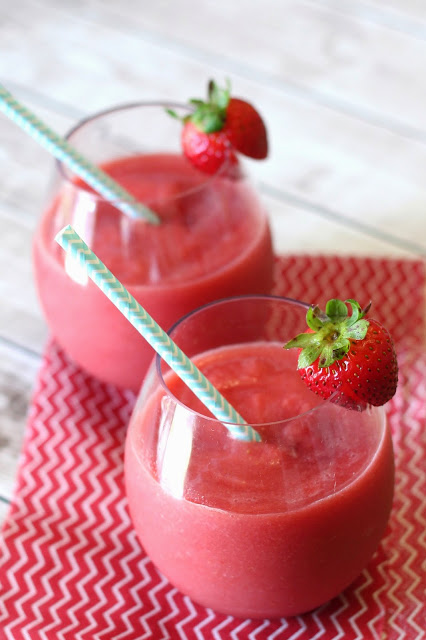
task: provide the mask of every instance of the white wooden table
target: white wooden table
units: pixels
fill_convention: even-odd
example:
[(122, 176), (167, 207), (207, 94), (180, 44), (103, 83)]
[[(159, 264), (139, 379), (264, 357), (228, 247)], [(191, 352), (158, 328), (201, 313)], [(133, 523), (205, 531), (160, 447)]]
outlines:
[[(252, 173), (270, 213), (276, 251), (415, 257), (426, 257), (426, 2), (411, 0), (237, 0), (89, 0), (80, 3), (73, 0), (0, 0), (0, 82), (62, 134), (81, 117), (110, 105), (133, 100), (168, 98), (179, 101), (204, 94), (207, 78), (230, 79), (235, 93), (257, 104), (267, 122), (272, 150), (267, 162), (253, 164)], [(47, 333), (33, 287), (31, 261), (31, 236), (44, 204), (53, 164), (49, 155), (0, 113), (0, 521), (5, 515), (12, 492), (30, 397)]]

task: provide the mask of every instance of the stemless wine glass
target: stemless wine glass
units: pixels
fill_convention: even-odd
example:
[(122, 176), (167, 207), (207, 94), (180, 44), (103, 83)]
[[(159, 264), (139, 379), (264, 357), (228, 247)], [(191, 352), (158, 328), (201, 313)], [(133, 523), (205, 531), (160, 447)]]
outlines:
[(270, 231), (266, 214), (252, 185), (242, 172), (230, 171), (227, 165), (211, 177), (194, 168), (184, 157), (180, 148), (181, 123), (166, 113), (166, 108), (172, 108), (181, 115), (189, 113), (188, 108), (174, 104), (139, 103), (115, 107), (81, 121), (67, 136), (70, 143), (93, 163), (99, 165), (128, 191), (157, 214), (161, 221), (159, 225), (131, 218), (120, 211), (119, 202), (109, 203), (58, 163), (50, 203), (42, 217), (34, 236), (33, 259), (36, 285), (44, 314), (53, 336), (75, 361), (101, 380), (137, 391), (154, 353), (143, 339), (69, 257), (65, 256), (54, 240), (56, 234), (67, 224), (71, 225), (130, 292), (165, 330), (189, 310), (214, 299), (235, 294), (269, 293), (271, 289), (273, 258)]
[(224, 424), (213, 417), (158, 356), (152, 364), (140, 392), (127, 432), (125, 452), (125, 481), (131, 517), (141, 543), (158, 569), (180, 590), (198, 602), (220, 612), (237, 616), (266, 618), (300, 614), (324, 603), (350, 584), (369, 562), (384, 532), (391, 509), (394, 478), (393, 449), (383, 407), (354, 411), (338, 405), (333, 398), (324, 402), (304, 385), (296, 369), (297, 353), (282, 349), (283, 343), (305, 328), (306, 305), (293, 300), (266, 296), (244, 296), (213, 302), (187, 315), (172, 328), (170, 336), (261, 436), (262, 442), (247, 442), (233, 438)]

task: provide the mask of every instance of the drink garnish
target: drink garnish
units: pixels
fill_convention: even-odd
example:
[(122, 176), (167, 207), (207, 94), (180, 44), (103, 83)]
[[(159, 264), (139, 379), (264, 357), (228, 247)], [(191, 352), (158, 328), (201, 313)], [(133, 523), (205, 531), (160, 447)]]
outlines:
[(268, 151), (268, 145), (266, 127), (258, 111), (247, 101), (231, 96), (229, 82), (225, 88), (220, 88), (212, 79), (208, 85), (208, 91), (207, 100), (191, 99), (189, 103), (193, 109), (192, 113), (182, 118), (172, 110), (167, 110), (171, 115), (182, 120), (183, 126), (181, 138), (183, 151), (186, 157), (199, 169), (209, 174), (216, 173), (226, 161), (231, 167), (238, 164), (237, 152), (255, 159), (263, 159), (267, 157)]
[[(306, 318), (309, 329), (295, 337), (284, 345), (285, 349), (296, 348), (300, 349), (297, 368), (305, 384), (314, 392), (324, 398), (332, 396), (332, 400), (347, 407), (362, 410), (369, 404), (376, 406), (382, 406), (393, 397), (396, 391), (398, 378), (398, 365), (393, 341), (387, 329), (373, 318), (366, 319), (371, 303), (364, 309), (353, 299), (346, 300), (332, 299), (326, 303), (325, 313), (317, 306), (310, 306)], [(348, 304), (351, 308), (351, 315), (348, 314)]]

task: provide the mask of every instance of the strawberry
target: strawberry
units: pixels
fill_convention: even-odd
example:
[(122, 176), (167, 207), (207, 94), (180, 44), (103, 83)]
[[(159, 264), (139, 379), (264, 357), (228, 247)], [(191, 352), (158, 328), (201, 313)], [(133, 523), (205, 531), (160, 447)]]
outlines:
[(208, 174), (214, 174), (221, 168), (224, 163), (228, 163), (232, 167), (237, 165), (238, 161), (228, 136), (223, 130), (220, 130), (207, 133), (203, 131), (191, 120), (187, 120), (183, 127), (181, 140), (185, 156), (191, 161), (194, 166)]
[[(297, 336), (286, 344), (284, 348), (300, 348), (298, 370), (303, 380), (311, 390), (324, 398), (333, 396), (332, 400), (350, 408), (362, 410), (369, 404), (377, 406), (383, 405), (391, 399), (396, 391), (398, 376), (398, 368), (396, 354), (390, 334), (377, 320), (364, 318), (371, 305), (363, 310), (355, 300), (349, 299), (344, 302), (336, 298), (327, 302), (325, 313), (316, 306), (310, 307), (307, 313), (308, 331)], [(352, 312), (349, 316), (347, 303), (351, 306)]]
[(233, 145), (240, 153), (254, 159), (266, 159), (268, 152), (268, 147), (266, 127), (261, 117), (254, 107), (245, 101), (238, 98), (231, 98), (228, 105), (226, 113), (225, 129)]
[[(226, 162), (230, 163), (231, 167), (235, 167), (238, 163), (236, 151), (255, 159), (264, 159), (267, 155), (268, 149), (266, 128), (261, 117), (252, 105), (242, 99), (231, 97), (229, 86), (222, 90), (211, 80), (208, 86), (208, 97), (206, 102), (195, 98), (189, 102), (195, 108), (191, 114), (182, 118), (184, 124), (182, 132), (182, 146), (184, 154), (196, 167), (209, 174), (213, 174)], [(174, 111), (168, 110), (171, 115), (178, 117)]]

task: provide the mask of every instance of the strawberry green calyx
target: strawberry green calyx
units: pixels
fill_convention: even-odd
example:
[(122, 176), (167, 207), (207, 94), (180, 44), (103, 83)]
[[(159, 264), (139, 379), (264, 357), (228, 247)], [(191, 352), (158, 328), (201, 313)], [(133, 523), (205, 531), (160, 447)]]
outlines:
[[(300, 334), (285, 344), (284, 349), (297, 348), (301, 349), (298, 361), (298, 370), (309, 366), (318, 359), (318, 368), (330, 367), (335, 361), (343, 359), (350, 349), (352, 341), (363, 340), (366, 336), (369, 323), (364, 317), (369, 310), (370, 304), (365, 309), (361, 309), (359, 303), (352, 299), (344, 301), (337, 299), (332, 299), (327, 302), (325, 312), (317, 306), (310, 307), (307, 313), (306, 320), (311, 332)], [(348, 314), (348, 303), (351, 308), (351, 315)]]
[(191, 99), (188, 103), (194, 107), (193, 112), (189, 115), (179, 118), (174, 110), (167, 110), (169, 114), (180, 119), (184, 122), (190, 121), (201, 131), (205, 133), (213, 133), (221, 130), (224, 126), (226, 118), (226, 112), (231, 98), (230, 91), (230, 84), (228, 81), (225, 88), (221, 88), (211, 79), (208, 84), (208, 94), (206, 102), (199, 99)]

